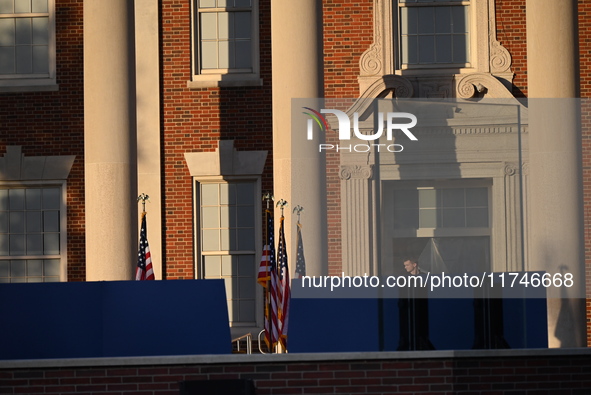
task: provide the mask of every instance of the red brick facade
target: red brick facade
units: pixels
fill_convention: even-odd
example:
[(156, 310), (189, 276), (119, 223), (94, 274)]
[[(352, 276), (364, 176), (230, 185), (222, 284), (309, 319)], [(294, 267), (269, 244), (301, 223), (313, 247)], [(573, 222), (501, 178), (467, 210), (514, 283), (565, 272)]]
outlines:
[[(163, 197), (164, 272), (164, 278), (172, 279), (195, 278), (194, 268), (193, 197), (192, 179), (185, 162), (184, 153), (214, 151), (218, 146), (217, 141), (232, 139), (237, 150), (266, 150), (272, 153), (271, 76), (270, 6), (268, 1), (260, 1), (260, 54), (262, 87), (207, 88), (193, 89), (187, 88), (187, 81), (191, 81), (191, 9), (189, 0), (162, 0), (161, 44), (162, 48), (161, 100), (162, 114)], [(262, 186), (263, 190), (272, 190), (272, 155), (268, 155)]]
[[(162, 0), (160, 34), (161, 131), (163, 247), (163, 279), (194, 278), (194, 253), (193, 186), (183, 153), (214, 151), (219, 140), (234, 139), (237, 150), (267, 150), (269, 154), (263, 175), (262, 190), (273, 190), (272, 172), (271, 22), (270, 9), (272, 0), (261, 0), (259, 5), (260, 35), (260, 73), (264, 84), (259, 87), (216, 88), (187, 88), (187, 81), (191, 80), (192, 43), (191, 38), (191, 9), (189, 0)], [(55, 155), (75, 155), (76, 159), (67, 182), (68, 281), (85, 281), (84, 164), (83, 41), (83, 0), (56, 0), (57, 79), (59, 92), (0, 93), (0, 154), (9, 145), (21, 145), (24, 156)], [(373, 0), (327, 0), (322, 2), (323, 26), (324, 96), (328, 98), (353, 98), (359, 96), (359, 58), (373, 42)], [(525, 0), (496, 0), (496, 37), (512, 55), (513, 93), (516, 97), (527, 97)], [(327, 157), (327, 177), (329, 232), (329, 274), (340, 274), (341, 267), (339, 156), (330, 153)], [(579, 0), (580, 95), (585, 98), (591, 97), (591, 0)], [(585, 210), (585, 248), (587, 267), (587, 286), (591, 286), (591, 135), (586, 127), (583, 132), (583, 167)], [(591, 322), (588, 318), (588, 339), (591, 346)], [(586, 126), (590, 120), (585, 110), (582, 117)], [(587, 301), (587, 312), (591, 317), (591, 302)]]

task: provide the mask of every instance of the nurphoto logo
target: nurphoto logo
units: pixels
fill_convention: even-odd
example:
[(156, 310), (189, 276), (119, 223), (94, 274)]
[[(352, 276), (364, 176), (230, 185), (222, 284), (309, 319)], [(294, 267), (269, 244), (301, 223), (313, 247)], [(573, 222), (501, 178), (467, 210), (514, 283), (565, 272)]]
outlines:
[[(409, 130), (417, 124), (417, 119), (415, 115), (405, 112), (388, 112), (386, 113), (378, 112), (378, 130), (370, 134), (363, 134), (359, 128), (359, 115), (357, 112), (353, 113), (353, 128), (351, 128), (351, 119), (345, 112), (334, 109), (321, 109), (318, 111), (308, 107), (303, 107), (306, 111), (302, 112), (311, 117), (307, 121), (307, 140), (313, 140), (314, 136), (314, 123), (316, 123), (321, 132), (326, 132), (329, 128), (327, 120), (322, 114), (333, 114), (338, 119), (338, 133), (340, 141), (352, 140), (352, 129), (355, 137), (361, 140), (368, 141), (374, 141), (380, 139), (384, 133), (385, 128), (386, 134), (386, 138), (389, 142), (393, 140), (393, 130), (401, 130), (411, 141), (418, 141), (417, 137)], [(319, 144), (319, 151), (327, 150), (364, 152), (368, 152), (373, 145), (379, 152), (382, 147), (391, 152), (401, 152), (404, 147), (400, 144), (359, 144), (346, 146), (330, 144)], [(384, 118), (385, 122), (386, 127), (384, 128)]]

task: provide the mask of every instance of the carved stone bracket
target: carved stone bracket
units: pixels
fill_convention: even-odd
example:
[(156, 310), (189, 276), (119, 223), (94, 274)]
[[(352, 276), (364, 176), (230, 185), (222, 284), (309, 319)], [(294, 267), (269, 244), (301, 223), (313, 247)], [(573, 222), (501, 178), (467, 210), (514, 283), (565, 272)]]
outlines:
[(371, 179), (373, 176), (373, 165), (362, 166), (360, 165), (346, 165), (341, 166), (340, 175), (341, 180), (359, 179)]
[(512, 93), (507, 89), (503, 83), (490, 74), (486, 73), (473, 73), (462, 76), (457, 80), (456, 89), (457, 97), (465, 99), (482, 96), (489, 98), (513, 98)]
[(382, 29), (386, 26), (384, 20), (384, 13), (382, 9), (381, 0), (374, 0), (373, 5), (374, 30), (373, 35), (373, 42), (367, 50), (360, 56), (360, 76), (364, 77), (378, 76), (389, 73), (384, 68), (384, 46), (382, 45), (383, 39)]
[(382, 51), (379, 43), (374, 42), (362, 55), (360, 59), (360, 70), (362, 76), (372, 76), (379, 75), (383, 68), (381, 56)]
[(512, 59), (510, 54), (508, 50), (504, 47), (503, 47), (499, 41), (495, 40), (491, 42), (490, 65), (492, 74), (510, 72), (510, 68), (512, 63)]

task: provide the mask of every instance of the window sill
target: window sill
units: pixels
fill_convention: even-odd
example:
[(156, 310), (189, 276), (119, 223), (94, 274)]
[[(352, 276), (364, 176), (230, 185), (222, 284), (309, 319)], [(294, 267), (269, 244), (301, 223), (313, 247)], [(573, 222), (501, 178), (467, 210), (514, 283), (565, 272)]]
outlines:
[(59, 86), (54, 80), (46, 81), (37, 81), (33, 80), (21, 81), (16, 81), (12, 80), (8, 81), (0, 81), (0, 93), (8, 93), (31, 92), (50, 92), (59, 91)]
[(218, 87), (255, 87), (263, 85), (263, 80), (256, 74), (223, 74), (225, 75), (217, 74), (210, 75), (195, 75), (191, 81), (187, 81), (187, 87), (191, 89)]
[(447, 65), (441, 65), (440, 67), (418, 68), (405, 68), (401, 70), (396, 70), (395, 74), (407, 77), (410, 76), (417, 76), (426, 75), (430, 76), (435, 75), (445, 75), (464, 74), (468, 74), (476, 72), (476, 69), (472, 67), (451, 67)]

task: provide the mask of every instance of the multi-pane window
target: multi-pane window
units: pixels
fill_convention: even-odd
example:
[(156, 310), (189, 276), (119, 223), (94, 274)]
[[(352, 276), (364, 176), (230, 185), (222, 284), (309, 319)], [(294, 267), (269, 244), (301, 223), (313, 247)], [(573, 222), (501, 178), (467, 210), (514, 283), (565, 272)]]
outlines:
[(488, 228), (489, 224), (488, 199), (488, 187), (478, 188), (418, 188), (397, 190), (394, 196), (394, 226), (399, 229), (410, 228)]
[(398, 0), (400, 39), (400, 57), (402, 65), (408, 67), (423, 65), (450, 65), (464, 66), (470, 61), (469, 44), (470, 37), (469, 26), (470, 2), (465, 0), (461, 1), (453, 0)]
[(197, 19), (196, 30), (198, 37), (197, 41), (199, 46), (197, 53), (198, 74), (211, 73), (226, 73), (230, 72), (249, 73), (253, 72), (253, 0), (197, 0)]
[(61, 280), (61, 262), (63, 233), (62, 218), (62, 186), (52, 186), (50, 187), (0, 188), (0, 282), (53, 282)]
[(53, 52), (54, 41), (53, 16), (53, 0), (0, 0), (0, 79), (45, 78), (52, 77), (54, 67)]
[(395, 181), (386, 181), (383, 186), (383, 204), (387, 205), (386, 211), (385, 226), (389, 229), (387, 233), (391, 239), (384, 240), (394, 257), (395, 264), (401, 265), (403, 259), (410, 257), (416, 258), (423, 270), (434, 272), (479, 272), (489, 270), (491, 260), (490, 253), (491, 233), (489, 185), (483, 180), (473, 182), (465, 181), (453, 183), (438, 182), (435, 186), (424, 186), (425, 184)]
[(253, 181), (232, 181), (230, 182), (198, 183), (199, 199), (200, 239), (200, 248), (202, 260), (200, 269), (201, 277), (206, 279), (221, 278), (225, 280), (230, 320), (233, 326), (256, 326), (256, 240), (257, 228), (255, 218), (255, 208), (257, 183)]

